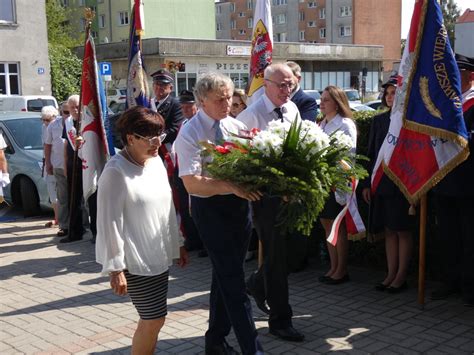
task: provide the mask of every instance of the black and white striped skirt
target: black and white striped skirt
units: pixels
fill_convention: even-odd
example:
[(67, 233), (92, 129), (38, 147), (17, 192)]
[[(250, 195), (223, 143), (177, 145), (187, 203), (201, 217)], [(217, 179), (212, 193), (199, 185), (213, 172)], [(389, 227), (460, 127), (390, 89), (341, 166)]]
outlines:
[(141, 319), (148, 320), (156, 319), (164, 317), (167, 315), (167, 303), (168, 281), (169, 272), (167, 271), (161, 274), (153, 276), (148, 276), (132, 275), (126, 269), (124, 272), (127, 282), (128, 293)]

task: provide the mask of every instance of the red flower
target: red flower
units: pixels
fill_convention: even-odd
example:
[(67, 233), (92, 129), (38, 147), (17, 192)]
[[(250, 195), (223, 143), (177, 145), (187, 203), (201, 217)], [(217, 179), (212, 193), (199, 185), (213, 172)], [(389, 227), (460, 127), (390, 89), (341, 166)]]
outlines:
[(229, 150), (236, 149), (242, 152), (243, 153), (248, 153), (248, 151), (240, 146), (232, 142), (224, 142), (223, 145), (224, 148)]
[(222, 154), (226, 154), (230, 153), (230, 150), (228, 148), (218, 145), (219, 146), (215, 146), (215, 150), (220, 153)]

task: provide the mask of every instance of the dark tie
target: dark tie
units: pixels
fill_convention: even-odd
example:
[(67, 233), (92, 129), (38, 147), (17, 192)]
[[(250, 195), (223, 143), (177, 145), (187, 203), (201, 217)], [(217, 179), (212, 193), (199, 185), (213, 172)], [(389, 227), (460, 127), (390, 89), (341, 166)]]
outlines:
[(283, 121), (283, 114), (281, 108), (277, 107), (274, 110), (274, 111), (277, 115), (277, 116), (281, 121), (282, 123)]
[(213, 125), (213, 127), (216, 131), (215, 132), (215, 143), (218, 143), (224, 139), (222, 131), (220, 127), (220, 121), (216, 120)]

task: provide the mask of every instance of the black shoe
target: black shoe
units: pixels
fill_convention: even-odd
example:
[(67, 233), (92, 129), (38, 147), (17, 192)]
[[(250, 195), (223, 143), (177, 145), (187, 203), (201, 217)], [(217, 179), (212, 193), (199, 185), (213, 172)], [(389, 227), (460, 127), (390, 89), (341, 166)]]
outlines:
[(403, 284), (398, 287), (396, 287), (390, 286), (386, 288), (386, 291), (391, 294), (397, 294), (407, 289), (408, 287), (408, 285), (406, 281)]
[(298, 342), (302, 342), (305, 338), (303, 334), (299, 332), (291, 326), (288, 326), (290, 327), (279, 329), (275, 329), (270, 327), (269, 330), (270, 334), (274, 335), (284, 340)]
[(67, 237), (60, 240), (59, 243), (68, 243), (77, 241), (82, 240), (82, 236), (78, 238), (75, 238)]
[(90, 239), (91, 244), (95, 245), (96, 243), (96, 236), (93, 236), (91, 240)]
[(224, 343), (222, 344), (210, 346), (205, 345), (205, 354), (208, 355), (236, 355), (240, 354), (236, 351), (224, 340)]
[(443, 285), (437, 289), (432, 292), (430, 296), (431, 300), (443, 300), (447, 298), (451, 295), (457, 293), (459, 290), (455, 287), (447, 285)]
[(59, 229), (58, 233), (57, 231), (57, 236), (59, 237), (63, 237), (68, 235), (68, 229)]
[(199, 258), (203, 258), (208, 256), (208, 253), (206, 249), (203, 249), (199, 250), (199, 251), (197, 255)]
[(382, 283), (384, 282), (381, 282), (376, 285), (375, 286), (375, 290), (382, 292), (386, 290), (389, 286), (384, 284)]
[(318, 277), (318, 281), (322, 283), (326, 283), (327, 281), (331, 279), (330, 277), (325, 275), (322, 275)]
[(263, 312), (266, 314), (270, 315), (270, 310), (267, 305), (264, 298), (257, 295), (258, 294), (254, 292), (253, 293), (251, 289), (247, 287), (246, 291), (248, 295), (252, 296), (254, 299), (258, 308)]
[(329, 279), (324, 282), (325, 284), (332, 285), (336, 285), (344, 283), (350, 281), (349, 275), (347, 274), (342, 277), (343, 278), (335, 279), (329, 276)]

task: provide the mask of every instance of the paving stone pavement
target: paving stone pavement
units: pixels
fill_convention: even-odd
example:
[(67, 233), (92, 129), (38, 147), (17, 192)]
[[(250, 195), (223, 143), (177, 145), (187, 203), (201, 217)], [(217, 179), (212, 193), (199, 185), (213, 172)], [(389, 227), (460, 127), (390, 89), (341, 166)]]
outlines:
[[(63, 245), (58, 243), (55, 229), (44, 228), (45, 218), (20, 220), (0, 224), (0, 354), (129, 354), (133, 334), (138, 316), (128, 298), (116, 296), (110, 290), (107, 277), (99, 276), (100, 267), (94, 261), (94, 249), (88, 240)], [(284, 342), (268, 334), (267, 318), (254, 306), (255, 320), (266, 354), (313, 354), (333, 352), (356, 354), (474, 354), (474, 309), (465, 307), (459, 299), (453, 298), (446, 301), (427, 301), (424, 311), (416, 304), (416, 291), (414, 287), (398, 295), (389, 295), (373, 291), (373, 285), (382, 277), (381, 273), (361, 268), (351, 268), (351, 282), (339, 286), (323, 285), (317, 282), (317, 276), (323, 272), (313, 262), (305, 271), (290, 275), (290, 299), (294, 313), (294, 326), (305, 334), (306, 340), (301, 343)], [(157, 352), (164, 354), (202, 354), (204, 350), (204, 333), (207, 327), (208, 303), (211, 268), (208, 258), (198, 258), (191, 252), (191, 264), (185, 270), (173, 266), (170, 273), (169, 302), (169, 313), (158, 343)], [(251, 272), (257, 264), (253, 261), (246, 264), (246, 272)], [(234, 347), (239, 348), (232, 333), (228, 340)], [(433, 285), (428, 284), (427, 295)]]

